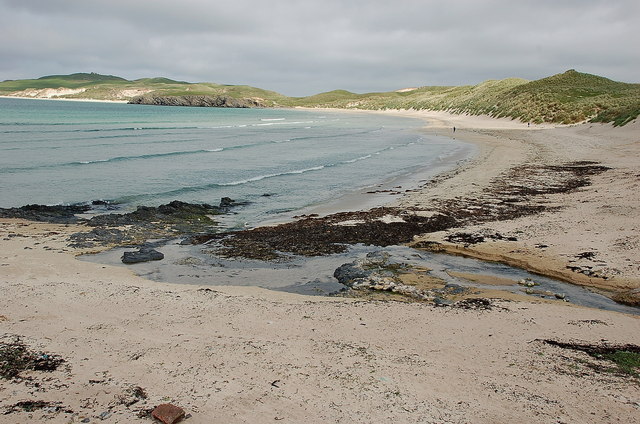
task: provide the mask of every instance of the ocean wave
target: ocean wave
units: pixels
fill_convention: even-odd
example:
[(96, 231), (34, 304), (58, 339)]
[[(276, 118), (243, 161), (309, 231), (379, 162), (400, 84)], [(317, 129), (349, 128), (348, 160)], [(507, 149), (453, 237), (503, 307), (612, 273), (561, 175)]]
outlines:
[(24, 167), (16, 167), (0, 168), (0, 173), (9, 173), (21, 171), (27, 171), (41, 169), (45, 169), (74, 166), (83, 166), (96, 164), (117, 162), (144, 159), (150, 159), (166, 157), (190, 155), (217, 152), (225, 150), (221, 148), (217, 148), (215, 149), (204, 149), (188, 151), (178, 151), (162, 153), (158, 153), (139, 155), (121, 156), (103, 159), (85, 160), (69, 162), (63, 163)]
[[(346, 164), (349, 163), (353, 163), (373, 157), (372, 156), (372, 154), (367, 154), (369, 155), (362, 156), (354, 159), (348, 160), (341, 162)], [(373, 154), (378, 154), (378, 152), (377, 152)]]
[(262, 180), (290, 175), (297, 175), (321, 170), (336, 165), (332, 164), (318, 166), (295, 170), (256, 176), (236, 181), (224, 183), (214, 183), (192, 186), (188, 186), (166, 191), (153, 193), (147, 193), (136, 195), (126, 195), (113, 201), (124, 204), (131, 203), (135, 203), (144, 200), (171, 198), (178, 198), (185, 194), (199, 192), (223, 187), (238, 186), (248, 184)]
[(290, 125), (307, 124), (316, 122), (314, 121), (282, 121), (280, 122), (265, 122), (257, 124), (252, 124), (252, 126), (264, 126), (283, 125)]
[(241, 180), (227, 183), (219, 183), (218, 186), (233, 186), (246, 184), (252, 182), (260, 181), (265, 179), (283, 176), (290, 175), (303, 174), (309, 172), (316, 171), (324, 169), (328, 166), (332, 166), (333, 164), (323, 165), (298, 170), (288, 171), (280, 173), (276, 173), (257, 176), (246, 179)]

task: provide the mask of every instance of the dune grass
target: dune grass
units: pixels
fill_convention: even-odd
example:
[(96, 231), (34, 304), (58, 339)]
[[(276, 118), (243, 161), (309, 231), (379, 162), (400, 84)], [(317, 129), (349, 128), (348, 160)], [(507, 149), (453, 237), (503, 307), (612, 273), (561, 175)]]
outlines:
[(460, 114), (481, 115), (517, 119), (523, 122), (569, 124), (586, 121), (597, 122), (610, 122), (618, 126), (632, 121), (640, 115), (640, 84), (631, 84), (613, 81), (603, 77), (570, 70), (560, 74), (534, 81), (515, 78), (499, 80), (489, 80), (476, 85), (456, 86), (428, 86), (406, 91), (357, 94), (344, 90), (336, 90), (305, 97), (288, 97), (276, 92), (244, 85), (224, 85), (212, 83), (190, 83), (161, 77), (140, 79), (131, 81), (115, 76), (83, 73), (67, 75), (56, 75), (28, 80), (6, 81), (0, 83), (0, 95), (14, 95), (28, 89), (59, 88), (84, 88), (84, 92), (62, 96), (77, 99), (88, 98), (108, 100), (122, 99), (124, 90), (141, 91), (156, 96), (228, 96), (234, 98), (258, 98), (271, 107), (319, 107), (376, 110), (385, 109), (410, 109), (447, 111)]

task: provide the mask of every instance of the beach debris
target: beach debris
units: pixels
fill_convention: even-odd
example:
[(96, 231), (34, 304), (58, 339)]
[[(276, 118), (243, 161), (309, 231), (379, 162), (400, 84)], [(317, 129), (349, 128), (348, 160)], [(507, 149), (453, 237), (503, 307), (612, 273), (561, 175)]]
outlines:
[(576, 258), (581, 259), (592, 259), (596, 256), (597, 252), (593, 251), (585, 251), (575, 255)]
[(0, 340), (0, 378), (8, 379), (13, 379), (19, 377), (21, 372), (29, 370), (50, 372), (56, 370), (61, 364), (65, 362), (60, 356), (38, 351), (30, 350), (21, 340), (17, 335), (10, 337), (5, 337), (4, 340)]
[(518, 239), (512, 236), (506, 236), (497, 232), (475, 233), (461, 232), (457, 232), (449, 235), (444, 239), (452, 243), (461, 243), (467, 246), (469, 245), (481, 243), (487, 240), (512, 241), (517, 241)]
[(600, 364), (586, 364), (591, 368), (597, 371), (608, 372), (615, 372), (618, 374), (631, 376), (636, 378), (640, 377), (640, 346), (632, 344), (608, 344), (604, 342), (599, 344), (572, 342), (566, 342), (550, 339), (536, 340), (544, 342), (543, 343), (565, 349), (584, 352), (593, 358), (610, 362), (615, 364), (615, 368), (606, 367)]
[(152, 248), (146, 247), (141, 247), (138, 251), (128, 252), (124, 252), (122, 256), (121, 261), (126, 264), (131, 264), (151, 261), (155, 261), (164, 259), (164, 254)]
[[(457, 221), (449, 216), (438, 214), (429, 217), (419, 216), (397, 208), (380, 207), (367, 211), (343, 212), (322, 217), (305, 217), (299, 220), (275, 226), (265, 226), (247, 230), (213, 234), (198, 235), (191, 238), (191, 243), (216, 243), (216, 254), (223, 257), (268, 260), (280, 259), (289, 254), (305, 256), (319, 256), (345, 252), (350, 245), (359, 243), (381, 247), (411, 242), (414, 235), (444, 230), (455, 225)], [(346, 222), (352, 225), (339, 225)]]
[(148, 398), (146, 391), (142, 387), (138, 386), (134, 386), (132, 385), (125, 390), (122, 395), (117, 396), (119, 403), (129, 407), (142, 400), (144, 400)]
[(589, 320), (579, 320), (569, 321), (569, 324), (574, 325), (581, 326), (585, 324), (589, 326), (596, 325), (603, 325), (608, 326), (609, 324), (601, 320), (593, 319)]
[(101, 420), (105, 420), (109, 418), (112, 414), (113, 413), (109, 410), (105, 411), (104, 411), (98, 415), (98, 418)]
[(53, 413), (62, 412), (72, 414), (72, 410), (63, 406), (60, 402), (51, 402), (39, 400), (29, 400), (25, 401), (21, 401), (5, 407), (3, 414), (8, 415), (17, 412), (33, 412), (37, 410), (41, 410), (46, 413)]
[(495, 306), (491, 299), (483, 298), (471, 298), (467, 299), (464, 299), (460, 301), (453, 303), (455, 308), (475, 310), (492, 310)]
[(152, 417), (160, 421), (165, 424), (173, 424), (178, 422), (185, 417), (185, 411), (181, 408), (172, 404), (167, 403), (158, 405), (151, 413)]

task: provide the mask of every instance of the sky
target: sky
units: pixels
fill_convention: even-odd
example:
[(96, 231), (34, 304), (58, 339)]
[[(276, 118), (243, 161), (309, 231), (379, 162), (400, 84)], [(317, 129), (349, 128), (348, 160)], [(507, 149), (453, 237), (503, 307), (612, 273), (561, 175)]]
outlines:
[(539, 79), (572, 69), (626, 82), (640, 83), (640, 1), (636, 0), (383, 0), (0, 0), (0, 80), (34, 78), (45, 75), (90, 72), (120, 76), (127, 79), (162, 76), (183, 81), (249, 85), (272, 90), (291, 96), (303, 96), (336, 89), (344, 89), (358, 93), (393, 90), (419, 86), (476, 84), (486, 80), (513, 77)]

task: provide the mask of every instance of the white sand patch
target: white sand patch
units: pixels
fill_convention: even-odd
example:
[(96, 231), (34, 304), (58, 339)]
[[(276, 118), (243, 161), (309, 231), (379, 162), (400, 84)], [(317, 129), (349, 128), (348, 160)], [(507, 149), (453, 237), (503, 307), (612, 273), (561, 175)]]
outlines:
[(341, 226), (354, 226), (358, 225), (363, 224), (367, 221), (363, 220), (360, 220), (354, 219), (352, 220), (348, 220), (335, 223), (332, 225)]
[(17, 92), (11, 93), (11, 97), (18, 97), (41, 98), (49, 99), (53, 98), (78, 94), (85, 92), (86, 88), (73, 89), (60, 87), (61, 88), (29, 89)]
[(132, 98), (138, 96), (143, 95), (152, 91), (154, 91), (150, 89), (125, 89), (127, 90), (122, 90), (118, 92), (116, 96), (117, 96), (118, 99), (125, 99)]
[(387, 224), (394, 223), (401, 223), (406, 222), (405, 220), (400, 217), (392, 215), (386, 215), (377, 219), (377, 220)]

